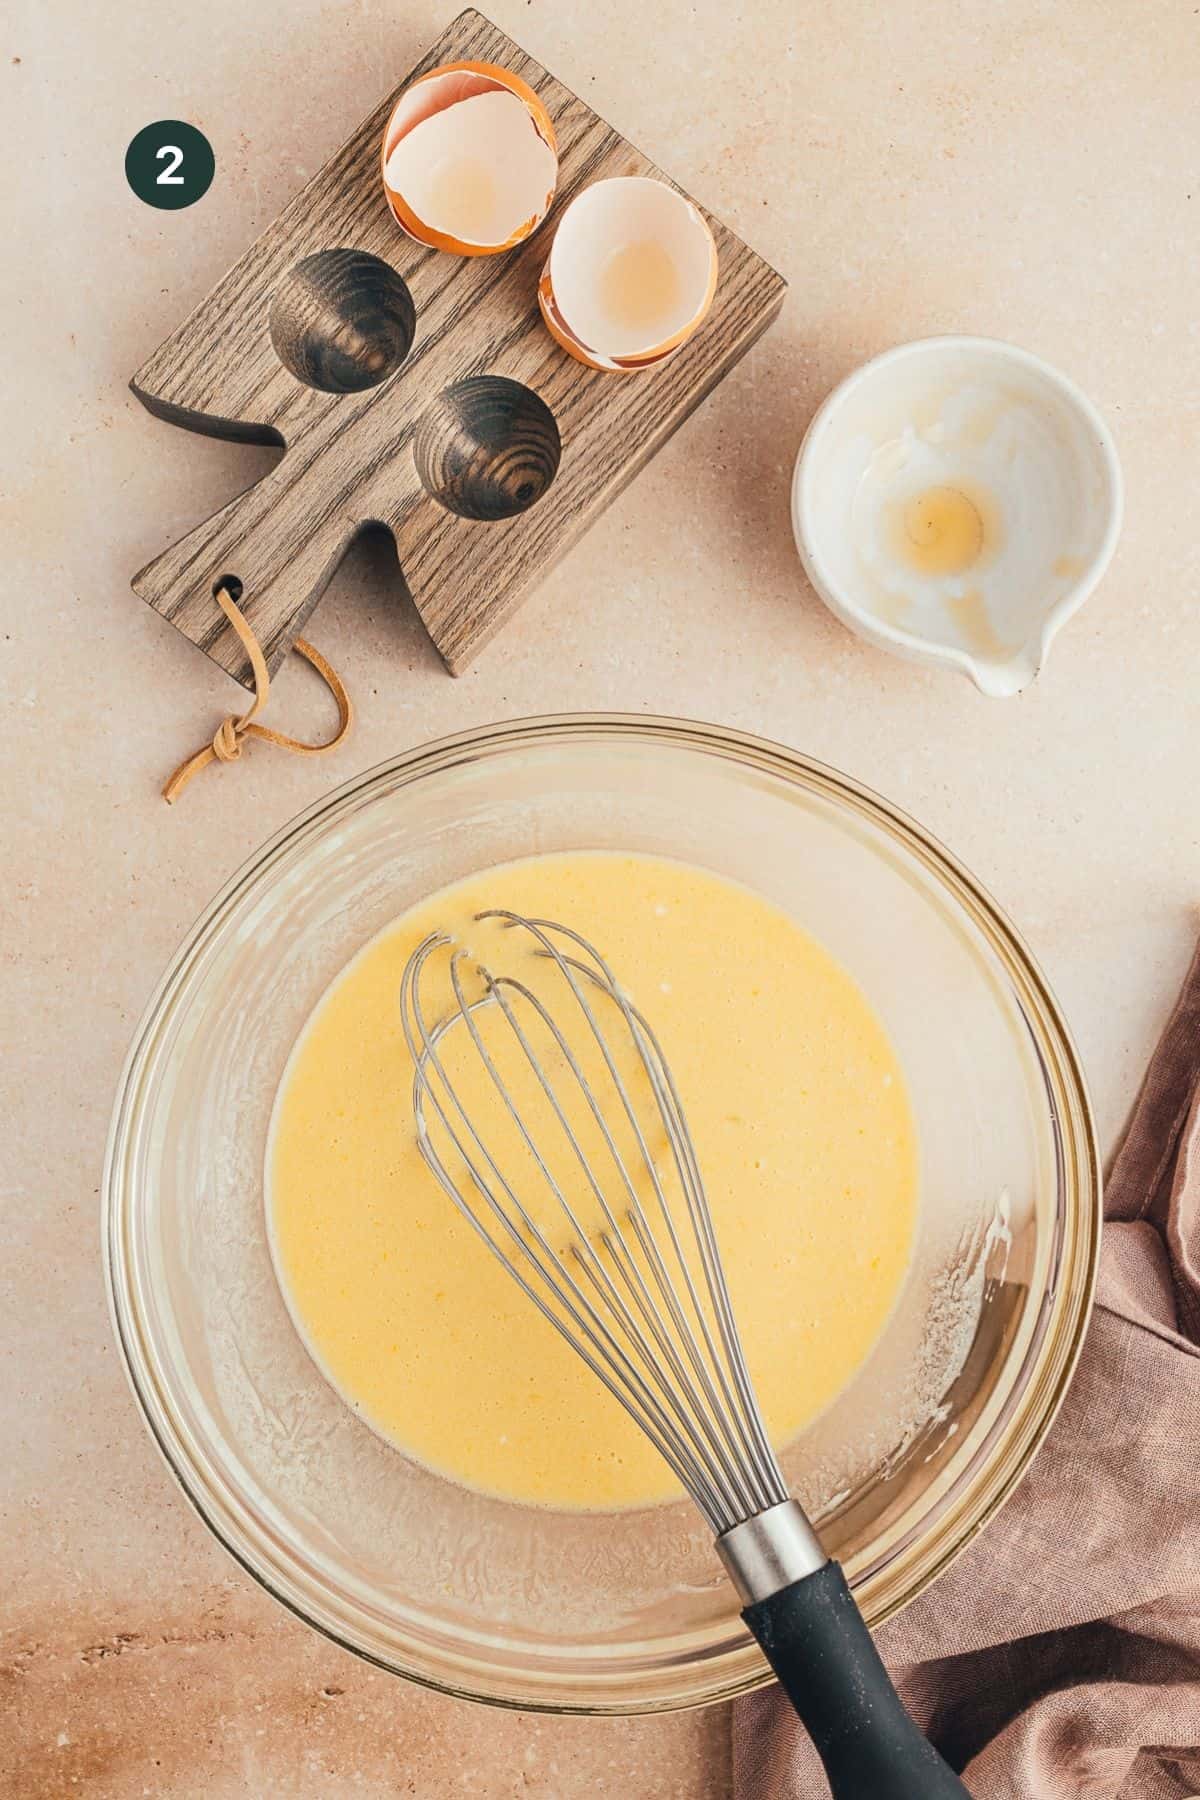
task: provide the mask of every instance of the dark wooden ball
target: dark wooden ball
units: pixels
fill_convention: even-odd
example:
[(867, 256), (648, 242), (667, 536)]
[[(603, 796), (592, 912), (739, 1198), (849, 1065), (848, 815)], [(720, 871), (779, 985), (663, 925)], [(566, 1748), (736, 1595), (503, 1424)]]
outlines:
[(464, 379), (444, 390), (419, 421), (414, 443), (415, 464), (425, 489), (447, 509), (467, 519), (492, 522), (514, 516), (535, 504), (550, 487), (561, 460), (561, 439), (553, 412), (536, 393), (515, 380), (491, 374)]
[(269, 314), (269, 334), (279, 359), (297, 380), (325, 392), (340, 394), (357, 392), (376, 386), (395, 372), (407, 358), (415, 333), (415, 310), (410, 291), (401, 276), (382, 259), (363, 251), (337, 247), (304, 258), (283, 276), (273, 296)]

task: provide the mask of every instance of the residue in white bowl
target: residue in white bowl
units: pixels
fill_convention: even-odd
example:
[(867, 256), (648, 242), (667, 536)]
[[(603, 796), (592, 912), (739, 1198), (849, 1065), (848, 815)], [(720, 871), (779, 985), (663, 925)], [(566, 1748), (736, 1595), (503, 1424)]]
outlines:
[(946, 395), (923, 425), (908, 424), (870, 451), (856, 483), (851, 510), (852, 534), (860, 565), (859, 602), (899, 631), (944, 643), (990, 665), (1007, 665), (1019, 657), (1030, 633), (1029, 595), (1041, 601), (1056, 582), (1065, 590), (1082, 560), (1063, 546), (1063, 521), (1077, 509), (1055, 431), (1017, 393), (998, 406), (994, 392), (966, 387)]
[(1057, 372), (1024, 351), (990, 340), (943, 337), (901, 347), (864, 366), (831, 395), (814, 420), (799, 457), (793, 493), (794, 520), (801, 557), (818, 593), (854, 631), (910, 658), (958, 667), (989, 695), (1015, 694), (1037, 674), (1056, 632), (1092, 589), (1112, 552), (1121, 512), (1120, 471), (1103, 423), (1084, 396)]

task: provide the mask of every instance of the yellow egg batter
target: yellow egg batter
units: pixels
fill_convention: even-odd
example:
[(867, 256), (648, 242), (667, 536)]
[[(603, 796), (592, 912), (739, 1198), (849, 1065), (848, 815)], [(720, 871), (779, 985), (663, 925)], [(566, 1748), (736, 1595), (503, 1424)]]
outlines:
[(914, 1231), (917, 1184), (916, 1136), (901, 1071), (883, 1028), (846, 972), (784, 913), (748, 890), (681, 862), (604, 853), (570, 853), (509, 864), (434, 895), (373, 941), (329, 988), (298, 1043), (279, 1091), (268, 1161), (268, 1205), (276, 1265), (293, 1315), (320, 1367), (374, 1428), (423, 1462), (462, 1482), (514, 1500), (564, 1507), (620, 1507), (659, 1501), (679, 1492), (653, 1448), (494, 1259), (425, 1168), (416, 1146), (411, 1105), (412, 1065), (400, 1028), (399, 982), (410, 951), (433, 928), (471, 937), (474, 913), (493, 905), (563, 921), (593, 940), (658, 1034), (677, 1080), (699, 1156), (751, 1373), (774, 1441), (783, 1445), (830, 1402), (861, 1366), (890, 1312), (906, 1273)]

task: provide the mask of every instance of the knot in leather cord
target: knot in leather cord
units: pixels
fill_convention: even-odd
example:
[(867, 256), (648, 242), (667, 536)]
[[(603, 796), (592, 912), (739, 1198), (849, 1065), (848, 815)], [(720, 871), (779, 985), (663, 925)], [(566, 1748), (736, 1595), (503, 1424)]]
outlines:
[(227, 717), (218, 728), (212, 740), (212, 748), (216, 759), (222, 762), (233, 762), (241, 757), (241, 744), (238, 735), (239, 718)]
[(257, 716), (265, 707), (270, 691), (270, 677), (260, 644), (226, 586), (219, 586), (214, 593), (217, 601), (246, 652), (254, 678), (254, 699), (246, 714), (228, 716), (218, 727), (210, 743), (183, 761), (164, 786), (163, 795), (170, 805), (194, 777), (212, 762), (230, 763), (240, 760), (244, 740), (253, 736), (290, 752), (315, 756), (333, 750), (344, 740), (353, 723), (353, 707), (343, 682), (320, 652), (304, 639), (297, 639), (294, 648), (309, 662), (329, 688), (338, 707), (338, 726), (332, 737), (319, 744), (306, 743), (257, 722)]

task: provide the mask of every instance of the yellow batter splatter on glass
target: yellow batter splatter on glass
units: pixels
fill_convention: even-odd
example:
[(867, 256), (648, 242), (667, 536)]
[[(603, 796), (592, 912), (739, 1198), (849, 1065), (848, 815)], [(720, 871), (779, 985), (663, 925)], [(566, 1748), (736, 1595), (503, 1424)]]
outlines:
[(469, 936), (474, 913), (498, 905), (567, 922), (594, 941), (661, 1037), (693, 1130), (752, 1374), (775, 1442), (787, 1442), (837, 1395), (862, 1365), (887, 1319), (907, 1271), (916, 1216), (917, 1160), (914, 1126), (897, 1057), (874, 1012), (844, 970), (787, 916), (749, 890), (681, 862), (604, 853), (569, 853), (506, 865), (435, 895), (370, 944), (329, 989), (297, 1045), (280, 1091), (269, 1155), (269, 1208), (277, 1268), (294, 1317), (320, 1367), (377, 1431), (451, 1478), (515, 1500), (564, 1507), (622, 1507), (667, 1499), (679, 1491), (658, 1455), (487, 1251), (421, 1163), (411, 1112), (412, 1067), (400, 1028), (400, 973), (417, 941), (438, 926)]

